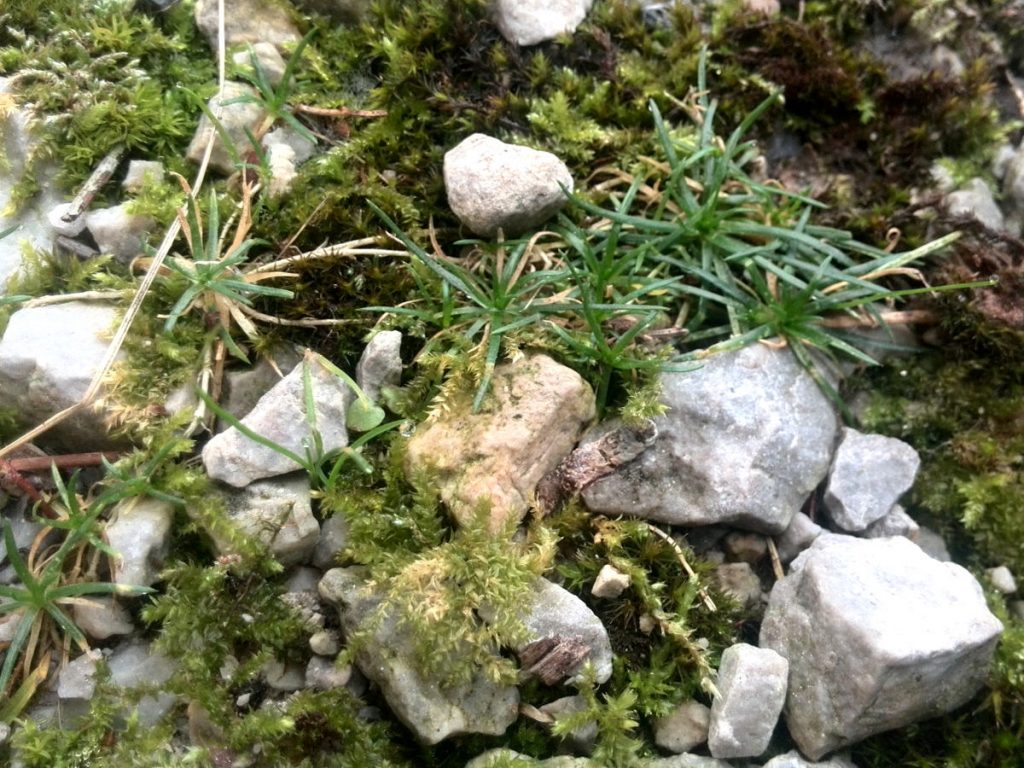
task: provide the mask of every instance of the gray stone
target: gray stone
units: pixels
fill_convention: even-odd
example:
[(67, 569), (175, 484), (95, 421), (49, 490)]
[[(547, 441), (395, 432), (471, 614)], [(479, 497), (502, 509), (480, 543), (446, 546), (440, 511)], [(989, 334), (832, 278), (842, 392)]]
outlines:
[(288, 125), (282, 125), (266, 133), (262, 143), (265, 148), (269, 148), (275, 145), (287, 145), (292, 151), (295, 165), (303, 163), (314, 155), (316, 151), (316, 144), (307, 137)]
[[(281, 83), (287, 64), (275, 45), (264, 41), (258, 41), (235, 51), (231, 55), (231, 61), (236, 67), (252, 76), (256, 75), (256, 66), (258, 66), (269, 83), (275, 88)], [(255, 67), (252, 60), (256, 62)]]
[(121, 183), (122, 190), (130, 194), (137, 194), (148, 185), (162, 182), (165, 177), (164, 164), (158, 161), (142, 160), (130, 160), (124, 178)]
[(760, 605), (762, 593), (762, 586), (759, 578), (748, 562), (739, 562), (735, 563), (724, 563), (716, 566), (714, 573), (715, 578), (721, 590), (735, 599), (743, 609), (748, 610)]
[(494, 21), (502, 35), (510, 42), (522, 46), (528, 46), (553, 39), (559, 35), (573, 32), (584, 19), (591, 8), (593, 0), (498, 0), (493, 4)]
[(328, 656), (332, 657), (337, 655), (341, 648), (340, 634), (336, 630), (322, 630), (313, 634), (309, 640), (310, 649), (316, 654), (322, 656)]
[(860, 534), (866, 538), (878, 538), (896, 536), (903, 536), (911, 540), (917, 540), (920, 528), (916, 522), (909, 515), (901, 505), (896, 504), (887, 514), (865, 528)]
[[(151, 649), (149, 643), (142, 641), (134, 641), (117, 646), (107, 661), (110, 674), (110, 681), (115, 685), (131, 690), (152, 686), (158, 688), (169, 680), (176, 671), (176, 663), (169, 658)], [(140, 698), (136, 708), (140, 725), (145, 728), (155, 726), (162, 717), (170, 711), (177, 699), (173, 694), (158, 691)]]
[(541, 224), (560, 210), (567, 201), (566, 191), (573, 191), (573, 179), (567, 166), (552, 153), (506, 143), (478, 132), (465, 139), (445, 154), (443, 165), (444, 180), (449, 206), (462, 223), (475, 234), (485, 237), (494, 237), (500, 229), (507, 236), (519, 235)]
[(275, 659), (269, 659), (262, 667), (263, 676), (268, 686), (276, 691), (289, 692), (300, 690), (305, 686), (305, 668), (295, 663), (285, 663)]
[(822, 533), (823, 529), (802, 512), (798, 512), (793, 517), (788, 527), (775, 538), (777, 550), (780, 560), (784, 563), (789, 563), (801, 552), (808, 547)]
[(317, 690), (329, 690), (344, 687), (349, 683), (352, 677), (353, 668), (349, 665), (339, 665), (333, 660), (314, 655), (307, 664), (305, 676), (305, 687)]
[(269, 198), (274, 199), (282, 197), (289, 191), (297, 176), (297, 165), (294, 150), (286, 144), (274, 144), (265, 148), (265, 156), (270, 177), (266, 185), (266, 192)]
[(318, 568), (325, 570), (338, 565), (337, 557), (347, 544), (349, 532), (349, 526), (343, 514), (337, 513), (325, 519), (321, 525), (319, 537), (314, 550), (312, 563)]
[(125, 585), (151, 586), (157, 579), (168, 552), (174, 512), (173, 506), (166, 502), (148, 497), (136, 497), (118, 503), (112, 513), (110, 521), (106, 524), (105, 533), (107, 541), (117, 554), (115, 561), (114, 582)]
[(108, 596), (90, 596), (82, 601), (71, 604), (70, 611), (75, 624), (89, 637), (96, 640), (104, 640), (113, 636), (131, 634), (135, 628), (126, 609)]
[(102, 658), (102, 653), (97, 650), (89, 650), (71, 661), (61, 670), (58, 678), (57, 693), (59, 700), (64, 704), (71, 702), (80, 702), (85, 703), (91, 700), (95, 692), (97, 681), (96, 676), (98, 665)]
[[(319, 536), (319, 525), (311, 511), (309, 480), (304, 474), (293, 477), (253, 483), (240, 491), (224, 491), (228, 517), (243, 532), (262, 541), (280, 562), (287, 565), (308, 562)], [(215, 531), (209, 531), (219, 552), (223, 554), (230, 553), (230, 543)]]
[(126, 264), (136, 257), (143, 255), (143, 244), (147, 236), (157, 224), (153, 217), (129, 213), (129, 203), (123, 203), (115, 206), (90, 210), (83, 216), (86, 226), (102, 254), (109, 254), (122, 263)]
[(507, 748), (496, 748), (481, 754), (466, 763), (465, 768), (490, 768), (494, 766), (518, 766), (517, 761), (524, 761), (522, 764), (539, 768), (597, 768), (596, 764), (588, 758), (561, 756), (540, 760), (536, 760)]
[[(329, 452), (345, 447), (349, 442), (344, 420), (352, 397), (351, 389), (323, 365), (315, 353), (307, 353), (305, 360), (263, 395), (254, 407), (241, 421), (244, 426), (303, 458), (314, 448), (313, 431), (307, 413), (304, 391), (304, 370), (309, 370), (314, 403), (315, 425), (321, 437), (324, 452)], [(249, 439), (234, 426), (211, 438), (203, 448), (202, 459), (210, 477), (240, 488), (256, 480), (292, 472), (301, 467), (297, 462), (273, 449)]]
[(732, 768), (732, 764), (726, 761), (710, 757), (686, 753), (670, 757), (656, 758), (641, 762), (642, 768)]
[[(299, 41), (301, 36), (292, 20), (285, 3), (265, 0), (233, 0), (227, 8), (225, 23), (225, 44), (228, 48), (241, 44), (265, 41), (279, 47)], [(207, 40), (212, 50), (216, 52), (218, 48), (218, 0), (197, 0), (194, 13), (196, 24)]]
[(612, 671), (612, 650), (607, 632), (599, 618), (577, 597), (563, 588), (543, 578), (538, 578), (524, 611), (523, 621), (530, 636), (528, 643), (549, 638), (561, 641), (567, 640), (581, 643), (588, 651), (577, 667), (588, 660), (593, 666), (597, 683), (608, 681)]
[(610, 599), (617, 598), (630, 586), (631, 580), (630, 576), (618, 570), (610, 564), (605, 564), (598, 574), (591, 589), (591, 594), (596, 597)]
[[(234, 370), (226, 372), (222, 406), (226, 411), (241, 420), (254, 408), (261, 398), (289, 372), (293, 371), (303, 360), (302, 351), (290, 344), (277, 345), (269, 354), (263, 356), (251, 367), (241, 370)], [(227, 428), (228, 424), (219, 422), (222, 431)]]
[(443, 685), (440, 680), (425, 677), (426, 671), (416, 661), (412, 634), (386, 611), (378, 613), (380, 598), (366, 588), (364, 571), (356, 568), (335, 568), (326, 573), (320, 583), (320, 593), (324, 600), (337, 606), (346, 634), (354, 631), (370, 619), (370, 624), (365, 626), (372, 636), (356, 653), (356, 664), (364, 674), (378, 686), (394, 714), (425, 744), (435, 744), (450, 736), (468, 733), (501, 735), (518, 716), (519, 691), (513, 686), (494, 683), (481, 673), (465, 684)]
[(1024, 212), (1024, 141), (1018, 147), (1013, 155), (1006, 162), (1003, 180), (1003, 193), (1005, 201), (1010, 208), (1019, 213)]
[(381, 331), (375, 334), (364, 349), (356, 369), (356, 383), (371, 401), (378, 401), (382, 386), (398, 386), (402, 372), (402, 361), (400, 355), (402, 336), (400, 331)]
[[(249, 101), (234, 101), (240, 98), (256, 95), (256, 90), (251, 85), (227, 80), (224, 86), (223, 95), (214, 95), (207, 104), (209, 112), (217, 118), (238, 155), (243, 156), (253, 148), (246, 131), (254, 132), (265, 115), (259, 104)], [(204, 156), (208, 142), (213, 141), (213, 148), (210, 158), (210, 167), (226, 175), (236, 170), (236, 163), (228, 146), (205, 112), (200, 119), (198, 126), (186, 154), (187, 159), (198, 164)]]
[(1005, 595), (1014, 594), (1017, 590), (1017, 584), (1013, 574), (1007, 566), (1004, 565), (989, 569), (985, 573), (996, 590)]
[[(578, 754), (589, 755), (593, 750), (598, 734), (597, 723), (591, 722), (583, 726), (573, 729), (566, 735), (565, 739), (572, 751)], [(552, 717), (557, 722), (559, 718), (577, 713), (587, 709), (587, 704), (581, 695), (561, 697), (540, 707), (540, 711)]]
[(795, 749), (781, 755), (776, 756), (764, 764), (763, 768), (858, 768), (846, 755), (836, 755), (825, 761), (819, 762), (808, 761)]
[[(17, 410), (23, 421), (33, 426), (61, 410), (77, 403), (86, 392), (107, 351), (107, 338), (117, 325), (118, 309), (104, 304), (75, 301), (64, 303), (20, 309), (12, 315), (0, 344), (0, 387), (6, 406)], [(109, 447), (114, 443), (107, 435), (103, 414), (93, 409), (83, 409), (47, 432), (47, 439), (70, 451), (85, 451)]]
[(714, 758), (756, 757), (766, 750), (785, 702), (789, 664), (785, 658), (772, 650), (744, 644), (736, 644), (723, 651), (717, 681), (718, 693), (712, 702), (708, 740), (709, 749)]
[(633, 515), (685, 526), (721, 524), (773, 534), (782, 532), (826, 473), (838, 426), (832, 404), (789, 351), (755, 344), (742, 349), (709, 357), (702, 368), (688, 373), (662, 373), (663, 401), (670, 410), (655, 420), (659, 433), (654, 445), (634, 461), (593, 483), (581, 493), (588, 508), (597, 512)]
[(920, 464), (917, 452), (909, 445), (898, 439), (874, 434), (866, 434), (844, 426), (833, 460), (824, 497), (825, 504), (834, 523), (846, 532), (858, 532), (885, 516), (892, 509), (901, 495), (911, 487)]
[(934, 561), (904, 537), (865, 539), (825, 533), (791, 565), (790, 574), (775, 584), (761, 629), (760, 645), (783, 654), (790, 662), (790, 682), (785, 711), (788, 728), (801, 752), (812, 760), (871, 735), (952, 710), (969, 699), (984, 684), (1002, 625), (988, 610), (981, 588), (971, 574), (956, 564)]
[(755, 564), (761, 560), (767, 552), (767, 541), (763, 535), (756, 533), (732, 531), (723, 538), (721, 545), (724, 552), (730, 560)]
[(678, 705), (671, 713), (654, 721), (654, 742), (661, 748), (674, 753), (684, 753), (707, 741), (710, 724), (710, 708), (695, 700), (687, 700)]
[(430, 472), (444, 502), (460, 524), (476, 519), (484, 502), (490, 507), (490, 527), (496, 534), (513, 518), (518, 522), (528, 509), (538, 482), (572, 450), (585, 424), (594, 417), (594, 395), (588, 384), (575, 372), (544, 355), (537, 354), (495, 368), (490, 392), (479, 413), (471, 413), (469, 400), (438, 413), (419, 425), (408, 444), (405, 469), (412, 479), (423, 470)]
[(1004, 217), (994, 198), (991, 190), (983, 179), (974, 177), (964, 187), (947, 195), (945, 199), (945, 204), (948, 215), (956, 217), (960, 216), (973, 218), (991, 230), (998, 231), (1004, 229)]
[(931, 557), (941, 562), (951, 562), (952, 558), (949, 552), (944, 539), (939, 533), (925, 526), (920, 526), (915, 543), (927, 554)]

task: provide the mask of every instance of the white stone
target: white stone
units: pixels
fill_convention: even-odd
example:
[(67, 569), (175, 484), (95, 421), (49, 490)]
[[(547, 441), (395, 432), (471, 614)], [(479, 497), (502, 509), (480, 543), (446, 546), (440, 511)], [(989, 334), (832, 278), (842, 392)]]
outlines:
[(687, 700), (678, 705), (671, 713), (654, 721), (654, 742), (661, 748), (674, 753), (684, 753), (707, 741), (710, 724), (710, 708), (695, 700)]
[[(301, 36), (290, 16), (286, 5), (260, 0), (231, 0), (230, 4), (226, 4), (225, 23), (225, 45), (229, 48), (240, 44), (266, 42), (278, 47), (298, 42)], [(214, 53), (218, 48), (218, 0), (197, 0), (194, 12), (196, 24), (205, 37)]]
[(309, 640), (310, 649), (316, 654), (322, 656), (335, 656), (339, 653), (341, 646), (339, 633), (335, 630), (323, 630), (313, 634)]
[(250, 73), (255, 77), (255, 68), (252, 63), (254, 58), (269, 84), (275, 88), (281, 83), (287, 65), (285, 60), (274, 45), (265, 41), (260, 41), (251, 44), (231, 54), (231, 60), (235, 66)]
[(145, 496), (122, 501), (117, 504), (105, 529), (107, 541), (117, 554), (114, 582), (125, 585), (150, 586), (156, 581), (168, 553), (174, 510), (172, 504)]
[(618, 597), (630, 586), (631, 580), (630, 576), (618, 570), (610, 564), (605, 564), (599, 572), (591, 589), (591, 594), (596, 597), (609, 599)]
[(276, 659), (269, 659), (263, 666), (262, 671), (268, 686), (276, 691), (289, 692), (300, 690), (305, 686), (305, 667), (292, 663), (284, 663)]
[(731, 531), (723, 537), (722, 544), (723, 550), (730, 560), (755, 564), (761, 560), (767, 552), (767, 541), (763, 535), (756, 533), (736, 531)]
[(786, 564), (793, 560), (798, 554), (811, 545), (815, 538), (824, 530), (804, 513), (798, 512), (793, 517), (788, 527), (780, 534), (775, 539), (779, 557), (782, 563)]
[(561, 34), (573, 32), (586, 16), (591, 7), (593, 0), (496, 0), (493, 6), (494, 18), (500, 32), (508, 41), (521, 46), (528, 46), (552, 39)]
[(967, 217), (975, 219), (986, 227), (994, 231), (1004, 230), (1004, 217), (994, 198), (991, 190), (983, 179), (975, 177), (971, 179), (964, 187), (947, 195), (945, 201), (946, 210), (949, 215), (955, 217)]
[(857, 768), (847, 756), (841, 754), (833, 756), (829, 759), (821, 762), (807, 760), (795, 749), (781, 755), (776, 756), (764, 764), (763, 768)]
[(131, 160), (121, 184), (123, 190), (131, 194), (138, 194), (148, 184), (163, 182), (165, 175), (165, 170), (163, 165), (160, 161), (139, 160)]
[[(224, 86), (223, 95), (216, 95), (210, 99), (207, 105), (209, 111), (220, 123), (234, 148), (234, 152), (241, 158), (253, 149), (247, 131), (254, 132), (265, 115), (260, 105), (251, 101), (235, 101), (240, 98), (257, 95), (255, 89), (246, 84), (227, 80)], [(209, 142), (214, 141), (210, 159), (210, 167), (226, 175), (238, 169), (231, 151), (205, 112), (200, 119), (198, 126), (186, 154), (187, 159), (197, 164), (201, 162)]]
[(1007, 595), (1017, 592), (1017, 585), (1013, 574), (1007, 566), (1002, 565), (987, 570), (986, 573), (994, 588), (1001, 593)]
[(143, 244), (148, 234), (155, 227), (156, 221), (148, 216), (128, 213), (129, 204), (123, 203), (115, 206), (88, 211), (83, 217), (90, 233), (93, 237), (101, 253), (110, 255), (125, 264), (143, 253)]
[[(262, 541), (280, 562), (287, 565), (308, 562), (319, 536), (319, 525), (311, 510), (309, 478), (303, 474), (292, 477), (253, 483), (239, 491), (227, 491), (225, 495), (228, 516), (243, 532)], [(211, 531), (216, 546), (221, 553), (230, 553), (230, 544), (219, 537), (215, 531)]]
[(102, 657), (101, 651), (91, 650), (86, 652), (69, 662), (61, 671), (58, 678), (57, 693), (59, 699), (63, 702), (74, 700), (87, 702), (93, 697), (97, 683), (96, 676), (97, 666)]
[(755, 757), (765, 752), (785, 701), (789, 665), (786, 659), (774, 651), (745, 644), (736, 644), (723, 651), (716, 684), (718, 691), (711, 706), (708, 746), (714, 758)]
[(349, 525), (343, 514), (335, 513), (323, 521), (320, 528), (320, 534), (313, 553), (313, 565), (323, 570), (327, 570), (338, 565), (337, 556), (346, 546), (349, 534)]
[(335, 661), (318, 656), (313, 656), (307, 664), (305, 676), (305, 687), (317, 690), (327, 690), (344, 687), (348, 684), (352, 677), (353, 668), (349, 665), (338, 665)]
[(375, 334), (364, 349), (356, 369), (356, 383), (370, 400), (377, 402), (382, 386), (397, 386), (400, 382), (403, 367), (400, 352), (402, 337), (401, 331), (385, 330)]
[(89, 638), (103, 640), (113, 636), (131, 634), (135, 628), (126, 609), (109, 596), (90, 596), (71, 605), (70, 610), (74, 622)]
[(892, 536), (903, 536), (913, 541), (917, 540), (921, 528), (909, 515), (901, 505), (897, 504), (886, 515), (868, 526), (861, 534), (866, 538), (878, 538)]
[(506, 143), (478, 132), (465, 139), (445, 154), (443, 165), (444, 180), (449, 206), (462, 223), (474, 233), (484, 237), (494, 237), (500, 229), (506, 236), (519, 235), (540, 225), (556, 213), (567, 201), (566, 193), (573, 190), (573, 179), (567, 166), (552, 153)]
[[(167, 657), (153, 650), (146, 641), (134, 641), (117, 646), (108, 660), (111, 683), (130, 690), (144, 686), (159, 686), (171, 679), (177, 668), (176, 663)], [(177, 699), (174, 694), (166, 693), (142, 696), (136, 707), (140, 726), (144, 728), (153, 726), (172, 709)]]
[(737, 563), (724, 563), (715, 567), (714, 575), (720, 589), (726, 594), (732, 597), (744, 610), (758, 607), (761, 601), (762, 591), (762, 586), (759, 578), (748, 562), (739, 562)]

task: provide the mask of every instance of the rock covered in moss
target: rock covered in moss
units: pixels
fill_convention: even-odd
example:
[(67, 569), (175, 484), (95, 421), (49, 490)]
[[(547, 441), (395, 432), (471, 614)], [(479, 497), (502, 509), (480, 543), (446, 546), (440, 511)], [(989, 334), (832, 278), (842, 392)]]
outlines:
[[(225, 7), (225, 44), (229, 47), (246, 43), (267, 42), (279, 48), (287, 44), (298, 42), (301, 37), (285, 4), (266, 0), (233, 0)], [(209, 43), (212, 50), (218, 51), (218, 0), (197, 0), (194, 11), (196, 24)]]
[[(313, 429), (306, 405), (304, 385), (305, 370), (309, 372), (314, 405), (315, 423), (325, 452), (343, 448), (349, 443), (345, 424), (346, 414), (353, 395), (348, 385), (325, 367), (313, 353), (308, 353), (302, 362), (263, 395), (252, 409), (241, 421), (244, 426), (300, 457), (304, 457), (314, 444)], [(210, 439), (202, 451), (203, 463), (210, 477), (236, 487), (242, 487), (256, 480), (292, 472), (301, 468), (297, 462), (274, 449), (250, 439), (234, 426)]]
[(467, 683), (445, 685), (417, 663), (413, 649), (415, 641), (408, 627), (400, 625), (390, 612), (376, 613), (382, 598), (367, 587), (364, 572), (357, 568), (335, 568), (325, 574), (319, 586), (321, 596), (339, 609), (342, 624), (348, 634), (369, 625), (371, 637), (356, 653), (356, 662), (361, 671), (378, 686), (396, 717), (403, 723), (425, 744), (435, 744), (451, 736), (470, 733), (501, 735), (518, 717), (519, 693), (514, 686), (492, 682), (481, 670)]
[(629, 514), (679, 525), (725, 525), (768, 533), (782, 532), (827, 471), (839, 423), (831, 403), (789, 351), (757, 344), (709, 358), (701, 369), (684, 373), (665, 373), (660, 376), (667, 413), (655, 419), (658, 435), (652, 446), (632, 462), (586, 487), (581, 495), (590, 510), (614, 514)]
[[(254, 132), (263, 117), (263, 109), (258, 103), (247, 101), (235, 101), (240, 98), (256, 96), (256, 90), (248, 84), (231, 81), (226, 81), (222, 94), (214, 95), (207, 103), (208, 111), (217, 118), (235, 150), (240, 156), (252, 149), (247, 132)], [(236, 164), (231, 151), (209, 117), (204, 112), (186, 154), (187, 159), (197, 164), (201, 162), (209, 142), (213, 142), (210, 160), (210, 167), (226, 175), (236, 170)]]
[(494, 237), (500, 229), (507, 236), (518, 235), (536, 227), (555, 214), (566, 202), (566, 191), (573, 190), (573, 179), (567, 166), (553, 154), (527, 147), (510, 144), (477, 132), (465, 139), (445, 154), (443, 165), (444, 180), (449, 206), (462, 223), (476, 234), (485, 237)]
[(593, 0), (498, 0), (494, 3), (493, 10), (495, 23), (506, 40), (517, 45), (527, 46), (553, 39), (559, 35), (573, 32), (584, 19), (592, 6)]
[(470, 413), (468, 403), (442, 411), (420, 425), (408, 445), (406, 469), (411, 478), (424, 471), (430, 473), (451, 513), (460, 521), (472, 520), (481, 504), (490, 504), (491, 529), (498, 532), (510, 518), (520, 519), (527, 510), (536, 485), (573, 448), (585, 424), (593, 418), (595, 410), (594, 394), (588, 384), (574, 371), (540, 354), (495, 368), (489, 396), (480, 413)]
[(985, 682), (1002, 625), (988, 610), (982, 590), (972, 575), (960, 566), (931, 559), (906, 538), (863, 539), (837, 534), (823, 534), (793, 563), (790, 574), (775, 584), (761, 629), (760, 644), (789, 659), (790, 669), (785, 715), (789, 730), (801, 753), (813, 760), (872, 735), (947, 712), (969, 700)]
[(859, 532), (886, 516), (893, 508), (900, 496), (912, 486), (921, 460), (913, 448), (901, 440), (880, 435), (862, 433), (852, 428), (844, 427), (834, 455), (824, 496), (825, 505), (833, 522), (846, 532)]
[(716, 683), (718, 690), (711, 707), (708, 743), (712, 755), (717, 758), (756, 757), (766, 750), (776, 725), (786, 697), (789, 664), (785, 658), (772, 650), (741, 643), (729, 647), (723, 653)]

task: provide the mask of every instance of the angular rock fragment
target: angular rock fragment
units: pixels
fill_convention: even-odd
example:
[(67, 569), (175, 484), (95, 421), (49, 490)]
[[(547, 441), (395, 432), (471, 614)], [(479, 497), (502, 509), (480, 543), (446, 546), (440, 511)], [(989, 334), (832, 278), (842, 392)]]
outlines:
[(827, 471), (839, 423), (830, 402), (788, 349), (772, 349), (764, 345), (752, 345), (734, 352), (710, 356), (702, 368), (687, 373), (662, 373), (663, 401), (670, 410), (654, 420), (659, 434), (652, 445), (634, 461), (586, 487), (581, 494), (588, 508), (598, 512), (633, 515), (685, 526), (725, 524), (770, 534), (782, 532)]
[[(228, 81), (224, 85), (223, 94), (212, 96), (207, 105), (209, 112), (217, 118), (238, 155), (243, 156), (253, 148), (247, 132), (254, 132), (265, 114), (259, 104), (251, 101), (236, 101), (241, 98), (257, 96), (255, 89), (247, 84)], [(226, 175), (236, 170), (236, 162), (229, 147), (225, 144), (224, 139), (208, 116), (204, 112), (186, 154), (187, 159), (195, 163), (201, 162), (209, 142), (214, 141), (210, 157), (210, 167)]]
[(480, 133), (471, 135), (445, 154), (443, 172), (449, 206), (462, 223), (473, 232), (484, 237), (494, 237), (500, 229), (507, 236), (515, 236), (533, 228), (550, 218), (567, 202), (566, 191), (572, 191), (573, 179), (566, 165), (552, 153), (507, 143)]
[(866, 434), (844, 426), (832, 463), (824, 498), (830, 517), (839, 527), (848, 532), (860, 532), (889, 513), (901, 495), (911, 488), (920, 463), (917, 452), (909, 445), (895, 438), (872, 434)]
[[(177, 669), (176, 662), (151, 648), (148, 642), (136, 640), (118, 646), (107, 660), (110, 682), (117, 686), (130, 690), (146, 686), (158, 686), (168, 681)], [(142, 697), (138, 702), (136, 709), (140, 726), (146, 728), (153, 727), (175, 704), (177, 697), (169, 693), (158, 693)]]
[(866, 538), (880, 538), (894, 536), (903, 536), (913, 541), (917, 539), (921, 528), (910, 516), (901, 505), (896, 504), (886, 515), (867, 526), (860, 534)]
[(356, 369), (356, 383), (371, 401), (378, 401), (382, 386), (397, 386), (400, 382), (402, 370), (402, 362), (400, 354), (402, 335), (400, 331), (380, 331), (369, 341), (362, 354)]
[(745, 644), (736, 644), (723, 651), (717, 682), (718, 693), (712, 702), (708, 740), (709, 749), (714, 758), (754, 757), (763, 753), (767, 748), (785, 700), (789, 665), (786, 659), (774, 651)]
[(142, 497), (120, 502), (115, 508), (105, 528), (106, 540), (116, 553), (114, 579), (116, 583), (126, 585), (151, 586), (157, 579), (169, 549), (171, 525), (173, 521), (174, 509), (170, 503), (147, 497)]
[(437, 414), (419, 426), (408, 444), (406, 471), (412, 477), (427, 471), (439, 488), (442, 498), (458, 521), (473, 520), (483, 502), (489, 505), (491, 528), (496, 533), (511, 517), (518, 521), (525, 514), (538, 481), (572, 449), (584, 425), (593, 418), (595, 405), (592, 390), (577, 373), (543, 355), (536, 355), (495, 368), (491, 392), (480, 413), (471, 413), (467, 402)]
[[(278, 47), (299, 41), (301, 37), (284, 4), (272, 3), (265, 0), (232, 0), (225, 18), (225, 43), (227, 47), (248, 43), (266, 42)], [(196, 25), (206, 38), (215, 53), (218, 48), (218, 0), (197, 0), (194, 13)]]
[(593, 0), (497, 0), (493, 7), (495, 23), (506, 40), (521, 46), (528, 46), (552, 39), (561, 34), (573, 32), (590, 10)]
[(781, 654), (790, 661), (789, 689), (785, 710), (788, 728), (801, 753), (813, 760), (872, 735), (949, 711), (968, 700), (984, 683), (1002, 625), (988, 610), (981, 588), (972, 575), (960, 566), (931, 559), (905, 537), (866, 539), (825, 533), (791, 565), (790, 575), (775, 584), (761, 629), (760, 644)]

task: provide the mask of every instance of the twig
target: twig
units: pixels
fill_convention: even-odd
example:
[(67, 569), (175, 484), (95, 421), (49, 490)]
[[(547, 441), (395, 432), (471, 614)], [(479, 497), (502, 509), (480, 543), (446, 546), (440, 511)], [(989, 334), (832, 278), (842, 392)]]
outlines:
[(309, 105), (298, 104), (293, 107), (293, 111), (311, 115), (342, 118), (355, 117), (374, 118), (387, 116), (387, 110), (355, 110), (343, 107), (339, 108), (329, 108), (317, 107)]
[(839, 329), (856, 328), (874, 328), (883, 325), (907, 325), (914, 324), (933, 325), (939, 322), (938, 314), (930, 310), (924, 309), (880, 312), (877, 318), (867, 314), (854, 317), (846, 315), (823, 318), (820, 324), (823, 327)]
[(68, 206), (67, 210), (61, 215), (61, 220), (66, 223), (71, 223), (78, 219), (88, 207), (97, 194), (109, 180), (117, 168), (125, 151), (125, 146), (117, 146), (106, 155), (97, 166)]
[[(676, 541), (668, 534), (657, 527), (650, 523), (645, 523), (646, 527), (670, 546), (674, 551), (684, 570), (691, 580), (699, 584), (699, 580), (697, 575), (689, 564), (682, 549)], [(705, 606), (708, 610), (713, 612), (717, 610), (717, 607), (704, 588), (699, 586), (698, 592)]]
[(119, 458), (121, 454), (117, 452), (106, 452), (95, 451), (93, 452), (9, 459), (3, 464), (21, 473), (32, 473), (48, 471), (52, 465), (60, 469), (65, 469), (100, 465), (104, 460), (113, 461)]
[(398, 250), (378, 248), (365, 248), (361, 246), (376, 244), (381, 241), (379, 237), (369, 237), (340, 244), (323, 246), (314, 250), (270, 262), (245, 271), (244, 274), (249, 275), (283, 269), (297, 263), (342, 256), (407, 256), (408, 252), (404, 250)]
[(114, 291), (86, 291), (74, 293), (50, 295), (32, 299), (22, 304), (22, 308), (38, 307), (75, 301), (113, 301), (126, 298), (133, 295), (135, 291), (131, 289)]
[(291, 320), (265, 314), (245, 305), (238, 305), (238, 309), (246, 315), (266, 323), (289, 327), (305, 327), (310, 328), (346, 325), (358, 322), (356, 318), (344, 319), (311, 319)]
[(773, 538), (769, 536), (766, 537), (773, 573), (777, 581), (782, 580), (785, 575), (775, 542)]
[(36, 504), (44, 516), (50, 519), (57, 519), (58, 515), (46, 501), (36, 488), (19, 470), (15, 468), (7, 461), (0, 461), (0, 485), (8, 485), (16, 489)]

